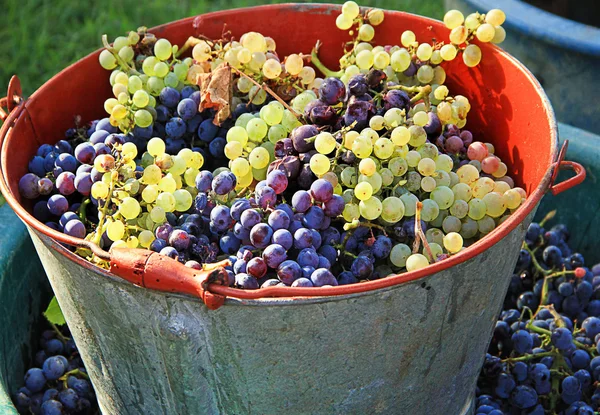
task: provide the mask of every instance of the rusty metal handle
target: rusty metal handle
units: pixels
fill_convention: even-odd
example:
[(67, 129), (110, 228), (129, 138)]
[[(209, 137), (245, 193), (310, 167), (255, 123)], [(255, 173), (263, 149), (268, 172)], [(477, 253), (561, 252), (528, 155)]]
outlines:
[[(553, 173), (550, 182), (549, 189), (553, 195), (557, 195), (575, 186), (580, 184), (585, 180), (586, 174), (585, 168), (580, 163), (564, 160), (568, 147), (569, 141), (565, 140), (562, 146), (556, 161), (553, 165)], [(558, 172), (562, 169), (571, 169), (575, 171), (575, 176), (568, 179), (563, 182), (556, 184)]]

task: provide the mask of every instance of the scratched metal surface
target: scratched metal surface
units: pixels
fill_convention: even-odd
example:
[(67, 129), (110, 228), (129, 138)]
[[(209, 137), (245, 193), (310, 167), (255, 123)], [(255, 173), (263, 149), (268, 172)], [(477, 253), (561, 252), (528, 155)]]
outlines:
[(288, 301), (283, 300), (241, 301), (230, 299), (217, 311), (209, 311), (196, 299), (146, 290), (80, 267), (49, 246), (54, 243), (46, 237), (32, 233), (32, 238), (92, 379), (104, 414), (439, 414), (461, 414), (469, 404), (498, 313), (532, 212), (526, 222), (484, 253), (460, 265), (414, 282), (377, 291), (343, 297)]

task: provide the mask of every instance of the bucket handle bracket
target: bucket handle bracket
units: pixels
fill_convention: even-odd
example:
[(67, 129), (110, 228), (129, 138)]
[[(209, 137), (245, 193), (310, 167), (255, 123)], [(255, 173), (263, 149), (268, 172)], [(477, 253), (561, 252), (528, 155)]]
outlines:
[[(562, 146), (556, 161), (553, 165), (553, 171), (550, 182), (549, 189), (554, 196), (555, 196), (571, 188), (580, 184), (585, 180), (586, 174), (586, 170), (580, 163), (564, 160), (568, 147), (568, 140), (565, 140)], [(560, 183), (556, 184), (558, 172), (564, 169), (572, 169), (576, 175)]]
[(19, 79), (16, 75), (13, 75), (10, 80), (8, 85), (7, 96), (0, 98), (0, 120), (5, 121), (8, 117), (11, 112), (23, 101), (21, 83)]

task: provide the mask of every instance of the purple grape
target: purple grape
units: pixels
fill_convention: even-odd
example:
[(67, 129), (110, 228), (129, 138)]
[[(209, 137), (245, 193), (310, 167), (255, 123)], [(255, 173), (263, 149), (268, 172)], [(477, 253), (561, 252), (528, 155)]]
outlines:
[(227, 254), (231, 254), (235, 253), (240, 248), (241, 240), (237, 238), (233, 232), (228, 232), (219, 239), (219, 245), (223, 253)]
[(237, 180), (234, 174), (230, 172), (225, 171), (218, 174), (212, 181), (212, 189), (215, 193), (219, 195), (223, 195), (227, 194), (233, 190), (237, 184)]
[(44, 387), (46, 383), (46, 379), (42, 370), (38, 368), (32, 368), (27, 371), (24, 378), (25, 387), (33, 393), (41, 391)]
[(293, 287), (314, 287), (314, 286), (311, 280), (305, 277), (301, 277), (294, 281), (291, 285)]
[(282, 158), (289, 155), (292, 156), (296, 156), (298, 153), (294, 147), (293, 142), (291, 138), (284, 138), (280, 140), (275, 144), (274, 155), (278, 158)]
[(37, 199), (40, 195), (38, 185), (40, 178), (36, 175), (32, 173), (26, 173), (20, 180), (18, 186), (20, 194), (27, 199)]
[(321, 235), (317, 230), (313, 229), (311, 229), (311, 231), (313, 235), (313, 240), (312, 245), (314, 249), (318, 249), (321, 245), (322, 241)]
[(281, 171), (285, 174), (288, 179), (295, 179), (300, 172), (301, 166), (301, 162), (297, 156), (284, 156), (282, 159), (278, 159), (274, 161), (269, 165), (268, 172), (274, 171), (276, 169)]
[(257, 279), (245, 273), (240, 273), (235, 276), (235, 284), (239, 287), (245, 289), (258, 289), (259, 285)]
[(282, 246), (278, 244), (273, 244), (264, 249), (263, 256), (264, 260), (269, 267), (275, 269), (284, 261), (287, 259), (286, 249)]
[(300, 266), (297, 262), (291, 260), (287, 260), (282, 262), (279, 266), (277, 270), (277, 275), (280, 281), (289, 286), (296, 280), (302, 276), (302, 270)]
[(256, 191), (257, 197), (257, 203), (261, 208), (266, 209), (270, 207), (274, 207), (277, 202), (277, 195), (274, 189), (267, 185), (264, 185), (261, 189)]
[(246, 199), (237, 199), (232, 205), (230, 211), (231, 218), (236, 221), (239, 221), (242, 213), (246, 210), (250, 208), (251, 208), (250, 202)]
[(330, 263), (333, 264), (336, 262), (337, 258), (337, 249), (334, 247), (330, 245), (322, 245), (318, 250), (319, 255), (323, 256), (323, 257), (327, 258)]
[(333, 108), (322, 101), (317, 99), (310, 102), (307, 105), (304, 110), (304, 115), (307, 120), (314, 124), (323, 126), (324, 125), (329, 125), (334, 124), (337, 119), (336, 111)]
[(366, 279), (370, 277), (373, 272), (373, 264), (370, 258), (363, 256), (358, 256), (352, 263), (351, 268), (351, 272), (359, 279)]
[(447, 153), (452, 154), (458, 153), (462, 150), (464, 149), (463, 141), (457, 136), (451, 136), (445, 140), (445, 142), (444, 146)]
[(326, 285), (337, 286), (338, 282), (332, 273), (327, 269), (323, 268), (319, 268), (314, 271), (311, 276), (311, 281), (315, 287), (320, 287)]
[(234, 224), (233, 232), (236, 237), (242, 241), (249, 241), (250, 230), (246, 228), (240, 223), (239, 222)]
[(276, 206), (276, 209), (282, 210), (287, 214), (290, 219), (292, 219), (294, 215), (294, 213), (291, 207), (286, 203), (281, 203)]
[(297, 260), (298, 264), (302, 267), (308, 266), (312, 267), (316, 269), (319, 263), (319, 256), (314, 248), (313, 247), (302, 249), (298, 255)]
[(110, 154), (111, 152), (110, 148), (103, 143), (99, 143), (94, 145), (94, 149), (96, 153), (96, 156), (104, 154)]
[(72, 154), (73, 152), (72, 146), (70, 145), (68, 141), (64, 140), (59, 140), (55, 145), (55, 151), (59, 152), (60, 153), (67, 153)]
[(274, 170), (267, 175), (266, 181), (268, 186), (269, 186), (274, 190), (276, 194), (280, 194), (284, 192), (288, 185), (288, 180), (287, 175), (283, 172), (279, 170)]
[[(302, 224), (301, 219), (295, 219), (293, 220), (292, 220), (288, 229), (291, 234), (294, 235), (297, 230), (305, 227)], [(299, 214), (295, 214), (294, 217), (295, 217), (298, 215), (304, 216), (301, 213)]]
[(332, 184), (328, 181), (324, 179), (318, 179), (311, 185), (310, 190), (310, 194), (315, 201), (320, 202), (326, 203), (332, 198), (334, 189)]
[(169, 236), (168, 241), (170, 245), (178, 251), (184, 251), (189, 247), (190, 243), (190, 237), (188, 233), (179, 229), (175, 229)]
[[(253, 277), (258, 279), (263, 277), (267, 271), (267, 263), (264, 258), (257, 257), (253, 258), (247, 263), (246, 272)], [(274, 268), (276, 267), (271, 267)]]
[(314, 229), (319, 229), (321, 226), (325, 218), (325, 213), (320, 207), (316, 206), (311, 206), (305, 214), (303, 220), (303, 224), (309, 228)]
[(372, 247), (372, 253), (376, 259), (380, 259), (387, 258), (391, 252), (392, 246), (392, 240), (388, 237), (383, 235), (379, 235), (376, 239)]
[(71, 171), (66, 171), (61, 173), (56, 180), (56, 186), (59, 191), (62, 195), (69, 195), (75, 192), (75, 176)]
[(331, 264), (327, 258), (321, 255), (318, 256), (319, 259), (318, 268), (330, 269), (331, 268)]
[(466, 130), (465, 130), (460, 133), (460, 137), (466, 149), (473, 141), (473, 136), (471, 132)]
[(423, 127), (425, 130), (429, 138), (434, 138), (440, 135), (442, 131), (442, 125), (437, 115), (432, 112), (428, 112), (428, 123)]
[(350, 127), (354, 122), (355, 124), (352, 130), (360, 131), (366, 127), (367, 127), (369, 118), (372, 114), (374, 110), (374, 107), (372, 103), (367, 101), (356, 101), (349, 104), (343, 116), (344, 125)]
[(219, 232), (223, 232), (231, 226), (233, 221), (230, 215), (230, 210), (227, 206), (223, 205), (218, 205), (212, 210), (210, 214), (210, 218), (211, 222)]
[(169, 246), (165, 246), (160, 252), (161, 255), (164, 255), (173, 259), (177, 259), (179, 255), (178, 251), (173, 247)]
[(45, 162), (44, 158), (40, 156), (34, 156), (28, 165), (29, 172), (33, 173), (38, 176), (42, 177), (46, 174), (46, 170), (44, 166)]
[(186, 124), (184, 120), (179, 117), (173, 117), (165, 124), (165, 130), (168, 137), (173, 139), (177, 139), (183, 136), (187, 130)]
[(219, 131), (219, 127), (214, 124), (213, 120), (209, 118), (201, 122), (198, 128), (197, 133), (199, 138), (203, 141), (208, 143), (214, 140), (217, 135)]
[(258, 248), (263, 249), (267, 247), (270, 244), (273, 232), (272, 228), (267, 224), (259, 223), (252, 228), (250, 234), (250, 239), (253, 245)]
[(282, 210), (277, 209), (270, 213), (268, 219), (268, 223), (274, 231), (282, 229), (287, 229), (290, 224), (290, 218), (287, 213)]
[(90, 137), (89, 142), (93, 145), (99, 144), (100, 143), (104, 143), (105, 140), (109, 134), (109, 132), (104, 130), (98, 130), (100, 131), (95, 131)]
[(267, 279), (261, 286), (261, 288), (265, 288), (279, 285), (281, 282), (277, 279)]
[[(310, 280), (310, 276), (311, 276), (315, 269), (314, 267), (310, 266), (305, 266), (303, 267), (302, 268), (302, 277)], [(311, 283), (312, 285), (312, 282)]]
[(303, 213), (307, 211), (312, 205), (312, 200), (309, 192), (303, 190), (299, 190), (293, 195), (292, 200), (292, 206), (297, 212), (301, 212)]
[(91, 192), (91, 188), (93, 183), (91, 177), (90, 173), (81, 173), (75, 177), (74, 185), (77, 191), (84, 196), (89, 196)]
[(311, 230), (305, 228), (301, 228), (294, 232), (294, 247), (299, 250), (307, 248), (312, 247), (313, 238), (313, 234)]
[(161, 103), (165, 106), (169, 108), (175, 108), (181, 97), (179, 92), (177, 89), (170, 87), (166, 87), (161, 90), (159, 97)]
[(308, 164), (304, 164), (301, 169), (297, 179), (298, 186), (302, 189), (309, 189), (311, 184), (312, 184), (316, 177), (315, 176), (312, 172), (309, 165)]
[(75, 149), (74, 153), (75, 157), (80, 163), (85, 164), (92, 164), (96, 156), (96, 152), (94, 147), (90, 142), (85, 142), (78, 145)]
[(325, 215), (329, 217), (334, 218), (342, 214), (345, 206), (345, 202), (342, 196), (334, 194), (331, 199), (326, 202), (323, 207)]
[(59, 358), (63, 356), (54, 356), (47, 358), (42, 367), (44, 377), (48, 380), (56, 380), (64, 374), (67, 368), (67, 366), (62, 359)]
[(314, 137), (320, 133), (316, 126), (310, 124), (297, 127), (292, 131), (290, 137), (294, 146), (295, 150), (301, 153), (304, 153), (314, 149), (314, 142), (307, 142), (306, 140)]
[(68, 210), (69, 204), (66, 198), (62, 195), (54, 195), (49, 198), (47, 205), (48, 209), (53, 215), (60, 216)]
[(353, 95), (358, 96), (366, 94), (369, 90), (369, 86), (367, 84), (366, 79), (364, 74), (354, 75), (349, 81), (348, 84), (348, 89), (350, 94)]
[(233, 271), (237, 274), (241, 273), (245, 273), (247, 268), (247, 261), (241, 260), (239, 260), (235, 262), (233, 266)]
[(338, 281), (339, 285), (345, 285), (357, 283), (360, 281), (349, 271), (343, 271), (338, 277)]
[(77, 168), (78, 164), (77, 159), (72, 155), (67, 153), (63, 153), (58, 156), (55, 162), (55, 166), (60, 168), (64, 171), (75, 172)]
[(253, 227), (261, 222), (262, 218), (259, 212), (254, 209), (248, 209), (241, 213), (240, 222), (245, 229), (251, 230)]
[(272, 243), (281, 245), (286, 251), (292, 248), (294, 240), (292, 235), (289, 230), (285, 229), (279, 229), (274, 232), (272, 239)]
[(166, 223), (156, 228), (155, 235), (156, 237), (165, 241), (168, 241), (170, 235), (173, 231), (173, 227), (170, 224)]
[(195, 101), (189, 98), (183, 98), (177, 106), (177, 112), (180, 117), (184, 120), (189, 120), (197, 114), (198, 110), (198, 106)]
[(186, 267), (198, 270), (202, 270), (203, 269), (202, 265), (198, 262), (194, 260), (189, 260), (191, 261), (188, 261), (184, 264)]
[(327, 77), (323, 82), (319, 89), (319, 96), (322, 101), (329, 105), (335, 105), (341, 102), (345, 99), (346, 95), (346, 88), (344, 84), (340, 79), (332, 77)]
[(79, 220), (71, 220), (67, 222), (64, 228), (64, 233), (71, 236), (82, 239), (86, 237), (86, 229), (84, 224)]
[(384, 104), (384, 108), (386, 111), (392, 108), (404, 109), (407, 113), (410, 108), (410, 98), (406, 92), (399, 90), (391, 90), (386, 93), (383, 98)]

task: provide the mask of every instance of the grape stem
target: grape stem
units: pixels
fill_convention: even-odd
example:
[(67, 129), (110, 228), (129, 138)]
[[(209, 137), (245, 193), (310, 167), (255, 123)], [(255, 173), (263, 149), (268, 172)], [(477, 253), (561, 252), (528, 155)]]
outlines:
[(340, 78), (345, 72), (342, 70), (336, 72), (329, 69), (322, 63), (318, 57), (318, 52), (322, 44), (319, 39), (315, 45), (311, 52), (311, 63), (313, 63), (325, 76), (326, 77), (333, 77)]
[(511, 363), (519, 362), (523, 362), (531, 360), (538, 358), (550, 356), (555, 356), (556, 354), (555, 352), (551, 351), (547, 352), (544, 352), (536, 354), (530, 354), (519, 357), (502, 359), (502, 362)]
[(89, 381), (89, 377), (88, 374), (78, 369), (74, 369), (72, 370), (67, 372), (62, 376), (59, 378), (63, 383), (65, 389), (69, 388), (68, 387), (68, 383), (67, 385), (69, 375), (70, 376), (74, 376), (81, 377)]
[(549, 212), (545, 215), (545, 216), (539, 223), (540, 227), (543, 227), (547, 221), (548, 221), (554, 218), (557, 212), (557, 210), (553, 210)]
[(193, 48), (196, 45), (201, 41), (201, 39), (191, 36), (190, 35), (182, 47), (176, 52), (175, 57), (176, 58), (178, 58), (186, 52), (189, 48)]
[(425, 249), (433, 262), (437, 262), (437, 258), (433, 254), (431, 250), (430, 246), (422, 229), (421, 224), (421, 212), (423, 205), (420, 201), (416, 203), (415, 222), (415, 240), (413, 244), (413, 255), (419, 252), (420, 241), (422, 241)]
[(413, 104), (417, 102), (422, 99), (425, 99), (431, 91), (432, 89), (430, 85), (425, 85), (427, 86), (422, 87), (419, 93), (418, 93), (413, 97), (411, 98), (410, 102)]
[(102, 37), (102, 42), (105, 49), (109, 51), (113, 56), (121, 67), (122, 68), (126, 68), (128, 72), (132, 72), (138, 75), (140, 74), (135, 68), (135, 67), (132, 68), (128, 63), (123, 60), (115, 49), (109, 44), (107, 35), (105, 33)]
[(89, 222), (86, 216), (86, 212), (87, 206), (91, 203), (91, 199), (89, 198), (85, 198), (82, 202), (78, 210), (78, 215), (80, 219), (84, 224), (89, 223)]
[(291, 107), (264, 83), (262, 85), (257, 82), (252, 78), (241, 71), (234, 67), (231, 67), (232, 70), (251, 81), (252, 83), (262, 89), (274, 98), (280, 103), (294, 115), (297, 120), (301, 115)]
[(61, 341), (65, 342), (69, 340), (70, 340), (70, 338), (64, 335), (56, 325), (55, 323), (49, 322), (49, 323), (53, 330), (57, 335), (57, 336)]
[(101, 213), (100, 219), (96, 229), (96, 234), (92, 241), (99, 247), (102, 235), (102, 230), (104, 223), (106, 219), (112, 196), (118, 174), (117, 172), (120, 167), (120, 163), (115, 168), (111, 177), (111, 183), (110, 183), (108, 195), (104, 204), (100, 211)]

